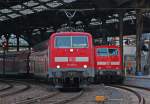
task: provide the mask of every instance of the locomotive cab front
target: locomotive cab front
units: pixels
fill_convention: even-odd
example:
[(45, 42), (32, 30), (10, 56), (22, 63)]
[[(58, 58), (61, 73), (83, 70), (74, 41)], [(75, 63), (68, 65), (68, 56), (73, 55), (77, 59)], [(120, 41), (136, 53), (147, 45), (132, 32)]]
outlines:
[(122, 60), (120, 52), (120, 48), (118, 46), (112, 45), (103, 45), (99, 46), (95, 46), (95, 71), (96, 69), (95, 80), (97, 82), (122, 82), (123, 77), (123, 73), (122, 68), (123, 68), (121, 64), (122, 62)]
[(65, 87), (83, 87), (89, 78), (94, 77), (94, 68), (93, 57), (93, 53), (92, 38), (90, 34), (81, 32), (64, 32), (60, 33), (56, 33), (52, 35), (50, 40), (49, 55), (49, 77), (52, 77), (57, 88)]

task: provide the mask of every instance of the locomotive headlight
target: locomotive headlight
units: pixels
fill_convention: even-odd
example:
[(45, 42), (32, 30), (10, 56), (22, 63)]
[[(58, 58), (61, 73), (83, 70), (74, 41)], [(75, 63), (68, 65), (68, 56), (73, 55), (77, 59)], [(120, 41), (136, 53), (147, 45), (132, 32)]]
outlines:
[(73, 52), (75, 50), (71, 49), (70, 48), (70, 52)]
[(87, 68), (87, 65), (82, 66), (85, 68)]
[(56, 68), (59, 69), (60, 67), (60, 65), (57, 65)]

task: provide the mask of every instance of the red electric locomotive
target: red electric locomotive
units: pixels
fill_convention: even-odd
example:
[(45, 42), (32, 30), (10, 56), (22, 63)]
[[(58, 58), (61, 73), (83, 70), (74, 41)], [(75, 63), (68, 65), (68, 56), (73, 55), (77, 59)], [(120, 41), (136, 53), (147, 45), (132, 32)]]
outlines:
[(49, 42), (48, 54), (49, 59), (49, 63), (48, 68), (49, 78), (53, 81), (57, 88), (68, 87), (74, 87), (79, 88), (84, 86), (82, 85), (86, 85), (88, 81), (92, 79), (94, 76), (94, 58), (92, 38), (91, 34), (83, 32), (62, 32), (58, 33), (55, 33), (51, 35)]
[(111, 45), (103, 45), (99, 46), (95, 46), (94, 52), (95, 54), (95, 68), (96, 72), (95, 73), (95, 81), (98, 82), (122, 82), (123, 80), (123, 74), (122, 67), (121, 62), (122, 64), (122, 58), (120, 53), (120, 49), (119, 46)]

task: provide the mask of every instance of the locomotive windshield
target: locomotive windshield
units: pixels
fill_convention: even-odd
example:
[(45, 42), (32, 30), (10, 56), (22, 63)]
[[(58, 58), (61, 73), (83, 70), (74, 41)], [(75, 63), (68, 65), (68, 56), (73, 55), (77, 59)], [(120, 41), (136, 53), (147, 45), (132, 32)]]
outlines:
[(118, 50), (117, 49), (113, 49), (103, 48), (98, 48), (96, 52), (97, 56), (114, 56), (118, 55)]
[(60, 37), (56, 37), (55, 42), (55, 46), (58, 48), (67, 48), (71, 47), (71, 37), (65, 36), (58, 36)]
[(108, 49), (106, 48), (98, 48), (97, 51), (97, 55), (100, 56), (108, 56)]
[(88, 41), (87, 36), (56, 36), (55, 41), (55, 47), (58, 48), (87, 48), (88, 46)]
[(118, 55), (118, 50), (116, 49), (108, 49), (109, 53), (109, 56), (114, 56)]

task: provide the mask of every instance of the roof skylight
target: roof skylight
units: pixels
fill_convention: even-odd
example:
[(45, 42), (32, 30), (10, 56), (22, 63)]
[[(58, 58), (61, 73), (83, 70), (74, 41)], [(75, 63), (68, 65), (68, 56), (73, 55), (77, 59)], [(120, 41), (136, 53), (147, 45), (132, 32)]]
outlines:
[(54, 2), (50, 2), (46, 4), (48, 6), (53, 8), (63, 5), (63, 4), (57, 1), (52, 1)]
[(60, 0), (31, 0), (27, 2), (25, 2), (22, 4), (15, 5), (8, 8), (0, 9), (0, 21), (2, 21), (13, 18), (16, 18), (23, 15), (32, 14), (32, 13), (44, 11), (49, 9), (50, 8), (54, 8), (64, 5), (64, 3), (70, 3), (78, 0), (62, 0), (60, 3)]
[(21, 15), (14, 13), (7, 15), (12, 18), (15, 18), (21, 16)]
[(2, 13), (11, 13), (13, 11), (9, 9), (3, 9), (1, 10), (0, 11)]
[(32, 0), (31, 1), (23, 3), (25, 5), (29, 7), (35, 6), (39, 4), (39, 3)]
[(113, 14), (114, 17), (119, 17), (119, 15), (117, 14)]
[(123, 21), (126, 21), (136, 19), (136, 17), (134, 16), (127, 16), (123, 18)]
[(101, 25), (102, 23), (97, 21), (95, 22), (91, 22), (90, 25)]
[(26, 8), (22, 5), (16, 5), (9, 8), (12, 8), (14, 10), (20, 10)]
[(47, 9), (48, 9), (48, 8), (42, 5), (36, 7), (35, 7), (32, 9), (39, 12)]
[(5, 16), (1, 16), (0, 19), (0, 21), (3, 21), (9, 19)]
[(46, 2), (51, 1), (53, 0), (38, 0), (41, 2)]
[(76, 21), (76, 23), (74, 24), (79, 25), (83, 23), (84, 22), (80, 21)]
[(61, 0), (66, 3), (70, 3), (75, 1), (77, 0)]
[(105, 23), (112, 23), (119, 22), (119, 20), (117, 19), (110, 19), (105, 21), (107, 22)]
[(20, 13), (24, 14), (25, 15), (34, 13), (31, 9), (28, 9), (20, 11)]

